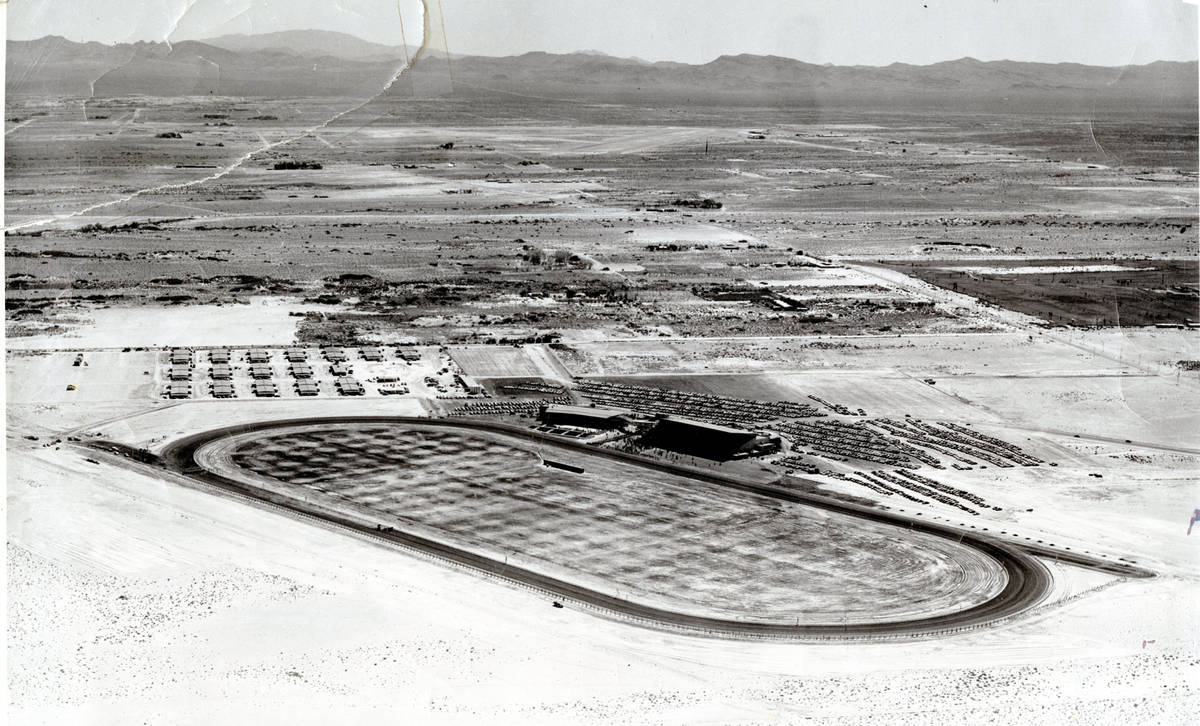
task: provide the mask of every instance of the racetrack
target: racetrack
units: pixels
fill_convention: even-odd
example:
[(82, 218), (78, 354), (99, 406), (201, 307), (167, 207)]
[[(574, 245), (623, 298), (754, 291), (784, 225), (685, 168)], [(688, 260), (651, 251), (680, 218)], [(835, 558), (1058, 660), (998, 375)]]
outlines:
[[(489, 422), (466, 421), (442, 422), (436, 420), (390, 417), (349, 417), (263, 422), (211, 431), (174, 442), (164, 451), (161, 463), (199, 480), (394, 543), (597, 610), (603, 614), (646, 624), (726, 635), (813, 638), (912, 635), (981, 625), (1018, 613), (1042, 601), (1050, 588), (1050, 574), (1036, 559), (1020, 549), (983, 537), (922, 522), (911, 522), (886, 513), (713, 474), (700, 474), (664, 464), (649, 466), (610, 451), (604, 453), (640, 467), (647, 472), (666, 471), (734, 491), (730, 495), (740, 497), (762, 497), (803, 505), (802, 510), (835, 513), (867, 529), (881, 526), (893, 533), (889, 539), (900, 540), (912, 537), (932, 538), (965, 551), (958, 559), (976, 566), (982, 561), (993, 563), (1002, 571), (1003, 583), (989, 591), (986, 598), (950, 609), (941, 601), (939, 612), (910, 612), (888, 617), (855, 616), (852, 610), (841, 622), (798, 616), (783, 623), (777, 613), (748, 614), (709, 608), (674, 607), (669, 600), (633, 597), (585, 578), (576, 578), (526, 559), (515, 562), (474, 547), (466, 547), (396, 519), (381, 520), (398, 524), (395, 529), (378, 530), (379, 518), (321, 502), (320, 497), (290, 495), (285, 489), (266, 487), (257, 476), (226, 469), (217, 472), (198, 464), (198, 458), (217, 470), (203, 452), (210, 445), (277, 434), (289, 428), (348, 425), (392, 425), (454, 432), (492, 432), (533, 442), (537, 437), (530, 432)], [(591, 457), (598, 453), (585, 447), (574, 446)], [(914, 587), (911, 596), (919, 601), (921, 593)], [(854, 553), (843, 551), (842, 556), (851, 559)]]

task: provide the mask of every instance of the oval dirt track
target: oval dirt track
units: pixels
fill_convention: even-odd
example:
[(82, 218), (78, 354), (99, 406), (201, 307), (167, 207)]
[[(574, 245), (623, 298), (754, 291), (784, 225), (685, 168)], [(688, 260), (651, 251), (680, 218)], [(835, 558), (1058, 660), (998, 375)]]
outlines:
[[(342, 417), (338, 418), (262, 422), (211, 431), (174, 442), (163, 453), (163, 463), (197, 479), (393, 542), (620, 617), (649, 624), (729, 635), (792, 637), (823, 637), (920, 634), (982, 624), (1019, 612), (1042, 600), (1050, 586), (1049, 572), (1036, 559), (1017, 549), (965, 533), (901, 519), (882, 512), (712, 474), (645, 462), (631, 457), (558, 441), (543, 444), (578, 451), (581, 460), (615, 459), (648, 473), (664, 472), (723, 489), (733, 500), (772, 500), (791, 517), (835, 517), (875, 536), (875, 547), (884, 548), (892, 541), (917, 540), (924, 550), (955, 553), (952, 568), (990, 571), (988, 590), (971, 601), (933, 601), (930, 613), (889, 609), (874, 614), (867, 603), (857, 612), (850, 606), (837, 622), (826, 614), (785, 613), (764, 606), (760, 611), (725, 610), (718, 603), (694, 608), (673, 602), (670, 597), (638, 597), (638, 588), (617, 590), (600, 580), (584, 577), (525, 558), (505, 558), (495, 549), (467, 546), (439, 535), (440, 531), (377, 511), (329, 506), (305, 488), (305, 501), (287, 486), (336, 488), (330, 496), (346, 497), (342, 473), (320, 469), (342, 442), (321, 432), (349, 430), (379, 431), (391, 425), (407, 436), (418, 430), (433, 433), (417, 447), (423, 452), (445, 440), (494, 435), (530, 444), (540, 438), (526, 430), (487, 422), (390, 417)], [(917, 554), (897, 576), (912, 578), (912, 600), (921, 601), (930, 586), (911, 573), (937, 559), (915, 546)], [(355, 500), (379, 507), (381, 489), (356, 485)], [(292, 445), (303, 443), (296, 456), (268, 453), (277, 449), (262, 442)], [(702, 582), (721, 578), (718, 566), (692, 577)], [(386, 469), (376, 466), (372, 476), (389, 475), (398, 468), (392, 460)], [(858, 553), (841, 546), (838, 557), (852, 560)], [(492, 521), (494, 513), (469, 519), (472, 523)], [(758, 522), (751, 522), (750, 540), (760, 531)], [(376, 527), (380, 521), (395, 529), (382, 532)], [(355, 454), (376, 451), (377, 442)], [(682, 576), (677, 580), (686, 587), (691, 582)], [(479, 480), (477, 471), (465, 479)], [(380, 465), (390, 461), (381, 454)]]

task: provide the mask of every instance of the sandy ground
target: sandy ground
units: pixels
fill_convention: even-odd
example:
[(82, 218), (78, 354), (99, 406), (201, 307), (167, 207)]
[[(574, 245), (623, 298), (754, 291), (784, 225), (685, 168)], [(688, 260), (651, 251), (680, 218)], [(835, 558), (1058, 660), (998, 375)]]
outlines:
[(306, 305), (289, 298), (254, 297), (245, 305), (198, 305), (174, 308), (116, 307), (90, 310), (78, 326), (61, 334), (28, 336), (7, 339), (6, 344), (12, 350), (80, 349), (136, 347), (187, 346), (283, 345), (293, 343), (298, 319), (288, 314), (316, 310), (329, 310), (329, 306)]
[[(563, 357), (568, 368), (576, 375), (627, 375), (723, 372), (730, 373), (810, 371), (849, 371), (896, 370), (914, 375), (957, 376), (986, 375), (994, 376), (1117, 375), (1153, 372), (1145, 364), (1146, 354), (1133, 353), (1114, 340), (1110, 351), (1108, 337), (1040, 331), (998, 334), (809, 336), (771, 338), (712, 337), (701, 340), (666, 337), (572, 342)], [(1186, 357), (1191, 344), (1180, 341), (1172, 354), (1162, 350), (1158, 355)]]
[[(109, 351), (88, 351), (83, 357), (83, 364), (74, 367), (76, 352), (40, 352), (36, 355), (9, 354), (7, 358), (6, 395), (8, 404), (15, 404), (114, 401), (151, 398), (155, 383), (156, 353), (147, 351), (118, 352)], [(68, 390), (67, 385), (74, 385), (76, 390)]]
[(307, 417), (350, 415), (420, 416), (427, 412), (423, 400), (411, 397), (388, 397), (384, 398), (324, 398), (314, 399), (286, 398), (274, 399), (189, 401), (163, 404), (145, 412), (86, 427), (87, 432), (157, 451), (163, 444), (180, 437), (227, 425), (266, 420), (282, 420)]

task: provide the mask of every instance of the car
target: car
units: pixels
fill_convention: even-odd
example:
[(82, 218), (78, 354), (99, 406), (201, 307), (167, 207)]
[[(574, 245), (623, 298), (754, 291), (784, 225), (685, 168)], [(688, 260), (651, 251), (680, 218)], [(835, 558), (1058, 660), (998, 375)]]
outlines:
[(65, 387), (67, 391), (77, 391), (77, 385), (75, 384), (69, 384)]

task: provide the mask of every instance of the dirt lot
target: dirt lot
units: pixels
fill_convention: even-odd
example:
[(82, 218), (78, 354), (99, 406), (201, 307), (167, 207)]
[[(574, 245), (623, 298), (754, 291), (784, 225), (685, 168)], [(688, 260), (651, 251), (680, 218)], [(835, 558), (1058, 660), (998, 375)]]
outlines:
[(1105, 260), (1005, 260), (992, 260), (983, 268), (975, 261), (911, 262), (891, 267), (942, 287), (970, 295), (996, 305), (1040, 318), (1053, 325), (1142, 326), (1167, 323), (1180, 324), (1200, 322), (1200, 272), (1194, 260), (1132, 260), (1119, 264), (1106, 264)]
[(474, 347), (458, 347), (451, 349), (450, 354), (454, 360), (468, 375), (480, 377), (538, 377), (546, 375), (554, 376), (558, 371), (544, 369), (526, 348), (491, 346), (478, 346)]

